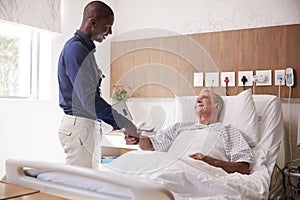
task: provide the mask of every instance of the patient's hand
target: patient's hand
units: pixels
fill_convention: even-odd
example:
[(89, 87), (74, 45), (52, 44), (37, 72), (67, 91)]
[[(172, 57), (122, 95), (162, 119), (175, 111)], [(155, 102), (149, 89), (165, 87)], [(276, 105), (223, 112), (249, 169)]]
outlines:
[(202, 160), (205, 156), (203, 154), (199, 153), (195, 153), (188, 156), (190, 157), (197, 160)]
[(213, 166), (222, 168), (224, 170), (229, 173), (240, 172), (238, 173), (245, 174), (250, 174), (249, 163), (243, 162), (229, 162), (220, 160), (207, 156), (204, 155), (200, 153), (195, 153), (188, 156), (190, 157), (197, 160), (201, 160)]

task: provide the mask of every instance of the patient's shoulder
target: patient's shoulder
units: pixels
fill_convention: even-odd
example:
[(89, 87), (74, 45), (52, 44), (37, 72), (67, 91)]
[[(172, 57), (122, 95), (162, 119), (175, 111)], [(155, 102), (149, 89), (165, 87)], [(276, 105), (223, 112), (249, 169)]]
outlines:
[(222, 125), (224, 126), (223, 127), (226, 129), (236, 129), (237, 131), (237, 128), (235, 126), (230, 123), (226, 123)]

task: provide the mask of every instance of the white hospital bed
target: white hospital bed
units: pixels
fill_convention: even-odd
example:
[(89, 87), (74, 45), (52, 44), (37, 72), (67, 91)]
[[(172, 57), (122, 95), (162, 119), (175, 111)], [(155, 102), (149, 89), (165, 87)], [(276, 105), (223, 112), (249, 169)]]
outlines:
[[(111, 168), (103, 171), (98, 171), (72, 166), (45, 162), (24, 160), (7, 160), (6, 165), (6, 174), (8, 182), (27, 187), (37, 189), (44, 192), (73, 199), (194, 199), (267, 199), (269, 194), (269, 187), (271, 180), (271, 175), (274, 168), (281, 141), (283, 137), (283, 121), (280, 101), (276, 96), (270, 95), (252, 95), (250, 91), (245, 91), (236, 96), (224, 97), (224, 112), (220, 119), (225, 123), (231, 123), (241, 130), (253, 150), (254, 158), (254, 162), (251, 166), (251, 175), (244, 175), (237, 173), (228, 174), (221, 169), (210, 166), (208, 164), (190, 165), (192, 161), (187, 160), (183, 158), (178, 159), (178, 164), (173, 163), (152, 171), (132, 173), (127, 170), (114, 172)], [(173, 122), (180, 121), (192, 121), (196, 119), (192, 108), (194, 103), (195, 97), (176, 97), (174, 104), (176, 113)], [(27, 168), (31, 168), (49, 171), (42, 173), (37, 173), (39, 178), (35, 178), (24, 173)], [(139, 165), (144, 166), (148, 164), (144, 160), (147, 156), (146, 152), (141, 152), (141, 160), (134, 158), (133, 168)], [(130, 160), (131, 154), (135, 156), (140, 152), (132, 152), (126, 154), (115, 161), (111, 166), (117, 166), (122, 160), (126, 161)], [(127, 162), (122, 164), (130, 170), (130, 163)], [(157, 152), (151, 152), (148, 157), (152, 157)]]

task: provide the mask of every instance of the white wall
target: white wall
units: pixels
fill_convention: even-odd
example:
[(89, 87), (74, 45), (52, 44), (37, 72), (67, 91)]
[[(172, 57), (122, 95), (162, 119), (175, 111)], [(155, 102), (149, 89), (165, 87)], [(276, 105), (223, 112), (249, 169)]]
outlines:
[[(246, 1), (242, 0), (233, 1), (229, 0), (191, 0), (187, 1), (181, 0), (119, 0), (107, 0), (106, 2), (111, 5), (115, 13), (116, 18), (113, 30), (113, 40), (118, 36), (123, 36), (119, 39), (130, 38), (140, 38), (167, 35), (206, 32), (275, 25), (300, 23), (300, 0), (288, 0), (284, 1), (274, 0), (267, 0), (263, 1), (259, 0)], [(50, 76), (52, 81), (51, 96), (51, 100), (22, 100), (0, 99), (0, 176), (4, 175), (4, 163), (7, 158), (28, 158), (42, 160), (50, 160), (60, 162), (64, 160), (64, 155), (57, 136), (57, 129), (62, 113), (58, 106), (57, 93), (57, 84), (56, 73), (58, 56), (64, 43), (74, 32), (80, 25), (83, 8), (89, 0), (63, 0), (63, 12), (62, 33), (53, 40), (52, 49), (48, 52), (52, 59)], [(110, 59), (109, 54), (109, 41), (107, 41), (97, 48), (97, 59), (107, 78), (104, 79), (103, 88), (104, 98), (108, 99), (109, 91), (110, 87), (109, 82), (109, 63)], [(148, 29), (152, 27), (152, 31)]]
[(300, 0), (288, 0), (284, 1), (280, 0), (253, 0), (249, 1), (241, 0), (190, 0), (186, 1), (182, 0), (153, 0), (149, 1), (145, 0), (122, 0), (117, 2), (115, 11), (116, 17), (116, 29), (115, 31), (117, 35), (128, 34), (138, 36), (137, 30), (155, 28), (155, 31), (143, 31), (143, 37), (151, 37), (162, 34), (173, 33), (184, 34), (219, 31), (246, 28), (263, 27), (267, 26), (300, 23)]

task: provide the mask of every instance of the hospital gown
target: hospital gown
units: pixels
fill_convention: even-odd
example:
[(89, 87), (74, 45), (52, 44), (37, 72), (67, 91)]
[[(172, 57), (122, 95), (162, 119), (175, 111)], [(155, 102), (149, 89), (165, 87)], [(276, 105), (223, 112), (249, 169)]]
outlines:
[(158, 131), (155, 135), (149, 137), (156, 151), (168, 151), (168, 150), (172, 143), (178, 135), (185, 131), (190, 130), (194, 130), (205, 129), (212, 130), (217, 132), (221, 135), (225, 150), (226, 155), (230, 162), (244, 162), (251, 163), (253, 155), (251, 150), (248, 144), (243, 137), (240, 131), (236, 128), (230, 124), (225, 125), (221, 123), (216, 123), (208, 125), (204, 125), (199, 123), (189, 122), (179, 122), (166, 129)]

